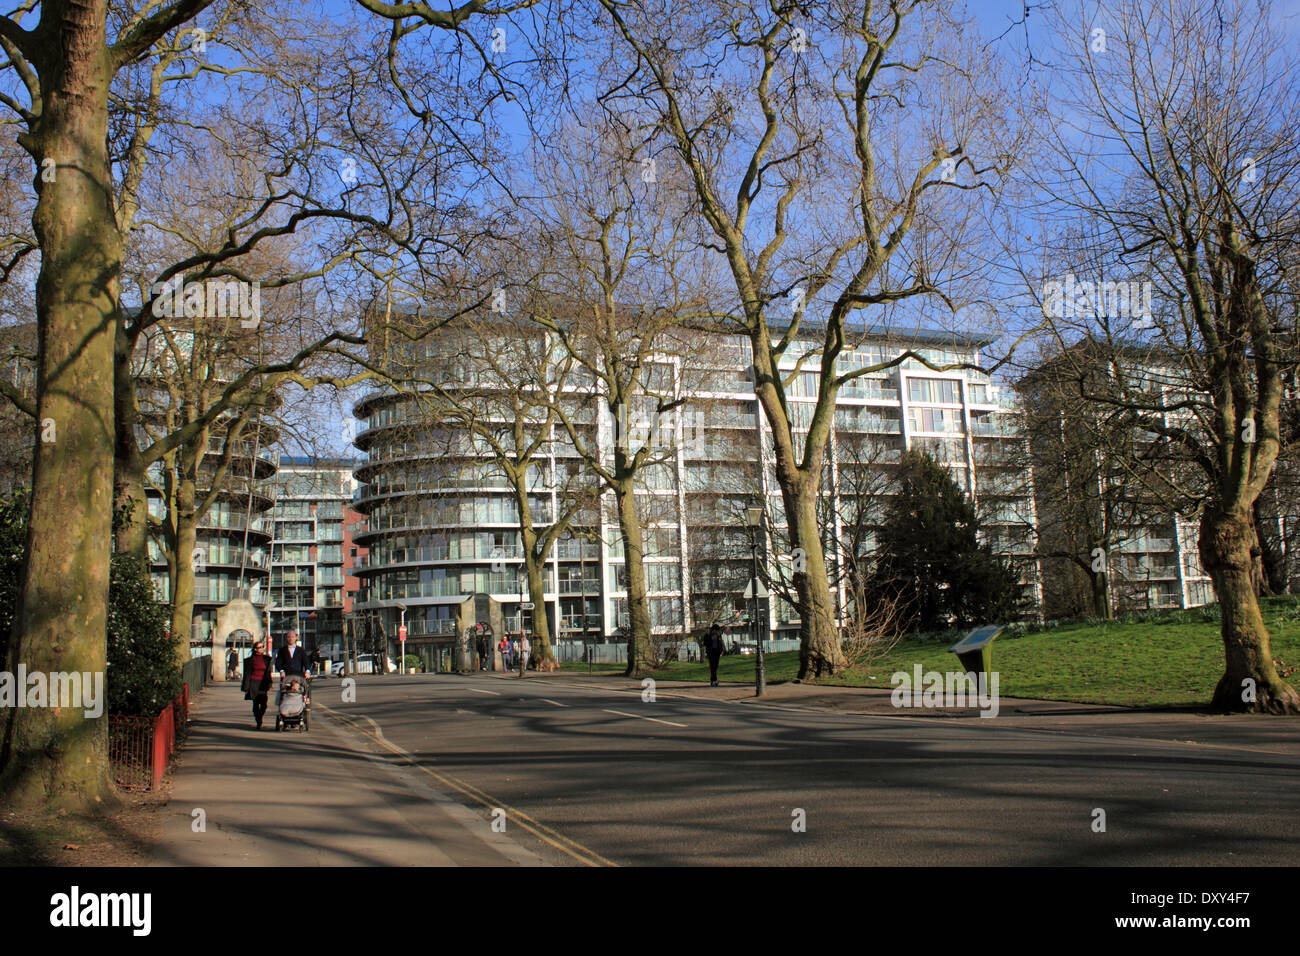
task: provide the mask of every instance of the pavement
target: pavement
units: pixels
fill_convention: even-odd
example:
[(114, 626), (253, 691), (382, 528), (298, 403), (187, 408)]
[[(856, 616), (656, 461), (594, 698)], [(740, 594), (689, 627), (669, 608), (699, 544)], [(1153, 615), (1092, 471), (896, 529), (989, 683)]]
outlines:
[[(192, 703), (190, 730), (175, 766), (155, 864), (194, 866), (541, 866), (541, 859), (508, 836), (494, 831), (488, 810), (472, 810), (446, 794), (417, 769), (390, 761), (366, 747), (366, 739), (337, 722), (325, 719), (314, 701), (309, 731), (274, 731), (274, 693), (261, 731), (255, 730), (250, 707), (235, 683), (209, 684)], [(315, 699), (328, 684), (318, 680), (312, 693)]]
[[(160, 864), (440, 865), (778, 864), (883, 865), (1153, 865), (1294, 864), (1300, 852), (1292, 824), (1300, 804), (1300, 746), (1295, 721), (1001, 698), (998, 718), (981, 719), (978, 710), (906, 710), (893, 708), (888, 690), (773, 683), (760, 701), (749, 685), (657, 681), (651, 688), (622, 677), (557, 672), (552, 674), (361, 675), (350, 698), (337, 680), (315, 683), (311, 734), (254, 732), (246, 703), (233, 685), (205, 688), (174, 779)], [(191, 828), (195, 808), (206, 810), (206, 831)], [(791, 829), (792, 814), (806, 814), (806, 830)], [(1109, 814), (1108, 830), (1094, 827), (1098, 809)]]

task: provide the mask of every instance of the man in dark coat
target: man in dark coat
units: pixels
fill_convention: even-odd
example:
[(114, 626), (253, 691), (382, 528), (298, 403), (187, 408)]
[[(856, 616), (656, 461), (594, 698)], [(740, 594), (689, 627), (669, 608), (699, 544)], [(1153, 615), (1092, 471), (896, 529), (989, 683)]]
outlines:
[(264, 642), (257, 639), (253, 645), (252, 652), (244, 661), (244, 674), (242, 686), (245, 694), (245, 699), (253, 701), (253, 713), (257, 729), (261, 729), (263, 717), (267, 707), (267, 699), (272, 677), (272, 659), (263, 652)]
[(710, 671), (710, 686), (719, 686), (717, 671), (719, 660), (724, 652), (724, 642), (722, 630), (716, 622), (710, 629), (704, 640), (704, 649), (709, 661)]
[[(286, 637), (287, 643), (277, 651), (275, 659), (275, 668), (277, 676), (296, 675), (305, 677), (309, 674), (310, 666), (305, 652), (298, 644), (298, 634), (296, 630), (291, 628)], [(282, 691), (277, 693), (277, 707), (281, 703)]]

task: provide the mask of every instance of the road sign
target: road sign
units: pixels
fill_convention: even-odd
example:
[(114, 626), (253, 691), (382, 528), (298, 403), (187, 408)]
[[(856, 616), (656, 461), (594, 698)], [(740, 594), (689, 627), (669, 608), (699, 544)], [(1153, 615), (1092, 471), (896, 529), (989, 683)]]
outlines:
[(407, 639), (407, 629), (405, 625), (401, 625), (399, 628), (399, 640), (404, 643)]
[(535, 606), (533, 602), (523, 602), (520, 606), (522, 610), (527, 610), (529, 611), (534, 610)]
[[(751, 582), (747, 585), (743, 595), (745, 599), (750, 600), (754, 598), (753, 589), (753, 582), (751, 578)], [(770, 596), (768, 591), (760, 580), (758, 583), (758, 598), (767, 598)]]

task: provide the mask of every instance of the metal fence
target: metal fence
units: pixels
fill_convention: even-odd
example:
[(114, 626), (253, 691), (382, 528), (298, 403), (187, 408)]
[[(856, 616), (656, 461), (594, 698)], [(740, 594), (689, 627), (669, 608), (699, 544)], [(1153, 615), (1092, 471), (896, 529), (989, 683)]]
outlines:
[[(557, 641), (554, 645), (556, 657), (560, 663), (575, 662), (587, 662), (589, 649), (592, 663), (627, 663), (627, 643), (589, 643), (566, 641)], [(764, 639), (764, 653), (798, 650), (800, 646), (799, 639)], [(699, 647), (695, 642), (683, 642), (677, 646), (677, 661), (697, 661), (701, 659)], [(753, 649), (754, 645), (752, 641), (739, 643), (741, 648)]]
[(109, 715), (109, 758), (116, 785), (125, 790), (157, 792), (166, 768), (175, 752), (189, 718), (189, 703), (191, 695), (196, 694), (206, 685), (211, 659), (209, 654), (186, 661), (182, 668), (182, 692), (156, 716), (135, 716)]
[(201, 656), (192, 658), (182, 666), (182, 681), (188, 688), (190, 697), (197, 696), (198, 692), (206, 686), (211, 670), (212, 659), (210, 654), (205, 654)]

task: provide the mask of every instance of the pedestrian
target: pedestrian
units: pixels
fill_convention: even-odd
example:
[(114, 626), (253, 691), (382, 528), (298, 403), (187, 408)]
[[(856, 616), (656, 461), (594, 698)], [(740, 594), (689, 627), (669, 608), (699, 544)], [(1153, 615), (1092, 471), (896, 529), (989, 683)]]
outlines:
[(272, 659), (263, 652), (265, 642), (255, 639), (250, 655), (244, 661), (244, 676), (242, 686), (246, 700), (253, 701), (253, 713), (256, 729), (262, 729), (263, 715), (267, 707), (267, 696), (271, 682), (272, 668)]
[(522, 638), (521, 647), (520, 674), (523, 677), (528, 667), (529, 658), (531, 651), (531, 642), (526, 634)]
[(708, 658), (710, 670), (710, 686), (719, 686), (717, 674), (718, 664), (725, 648), (723, 634), (719, 625), (715, 622), (710, 629), (705, 639), (705, 651)]
[(521, 654), (520, 643), (517, 638), (511, 641), (511, 668), (517, 667)]
[[(304, 678), (304, 683), (308, 689), (311, 685), (307, 679), (310, 672), (310, 664), (304, 651), (298, 644), (298, 634), (296, 630), (291, 628), (286, 637), (286, 644), (277, 651), (275, 658), (276, 677), (283, 678), (288, 675), (296, 675)], [(280, 704), (283, 691), (279, 690), (277, 694), (277, 708)]]
[(227, 671), (226, 680), (232, 680), (238, 679), (238, 669), (239, 659), (237, 650), (231, 647), (227, 655)]

